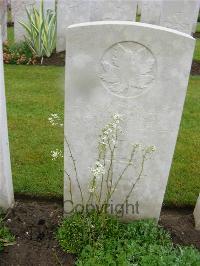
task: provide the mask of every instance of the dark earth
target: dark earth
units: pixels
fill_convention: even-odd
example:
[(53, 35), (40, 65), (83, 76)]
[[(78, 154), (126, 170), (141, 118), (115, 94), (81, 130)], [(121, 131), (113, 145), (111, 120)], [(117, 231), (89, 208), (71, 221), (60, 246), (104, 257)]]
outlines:
[(69, 266), (74, 265), (74, 256), (65, 253), (61, 251), (55, 238), (56, 229), (62, 218), (62, 208), (61, 204), (49, 202), (44, 202), (28, 201), (22, 200), (24, 201), (17, 201), (14, 208), (7, 213), (5, 221), (7, 225), (16, 238), (16, 244), (6, 247), (4, 251), (0, 256), (0, 265), (3, 266), (49, 266), (64, 265)]
[(196, 38), (200, 38), (200, 32), (197, 32), (193, 34), (193, 37)]
[(200, 61), (193, 61), (191, 71), (191, 75), (200, 75)]
[[(64, 253), (59, 247), (58, 243), (55, 238), (56, 229), (62, 218), (63, 209), (62, 208), (61, 202), (35, 201), (31, 199), (17, 200), (15, 207), (11, 210), (9, 210), (5, 218), (6, 225), (10, 228), (11, 232), (16, 236), (16, 243), (5, 248), (4, 252), (0, 254), (0, 266), (53, 266), (58, 265), (69, 266), (74, 265), (75, 259), (73, 255)], [(162, 210), (161, 217), (159, 224), (161, 225), (171, 233), (174, 244), (189, 245), (195, 245), (200, 251), (200, 233), (194, 229), (194, 221), (192, 213), (192, 209), (168, 209), (166, 208)]]

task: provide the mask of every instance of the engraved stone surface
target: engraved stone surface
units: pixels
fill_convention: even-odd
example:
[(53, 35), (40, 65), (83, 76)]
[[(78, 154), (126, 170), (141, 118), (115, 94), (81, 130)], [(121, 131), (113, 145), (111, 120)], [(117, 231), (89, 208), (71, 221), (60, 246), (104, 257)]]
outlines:
[(0, 35), (0, 207), (7, 209), (8, 208), (13, 206), (14, 200), (11, 169), (10, 158), (9, 148), (8, 133), (7, 124), (6, 103), (5, 94), (4, 75), (3, 64), (2, 47), (1, 32)]
[(169, 28), (173, 29), (189, 34), (193, 33), (192, 32), (194, 21), (196, 14), (197, 2), (200, 0), (193, 0), (187, 1), (189, 0), (184, 0), (180, 2), (179, 0), (174, 0), (172, 1), (163, 1), (162, 6), (162, 10), (160, 20), (160, 25)]
[(86, 1), (80, 0), (59, 0), (57, 6), (57, 48), (56, 48), (58, 52), (65, 50), (65, 36), (67, 27), (72, 24), (84, 22), (108, 20), (135, 21), (136, 17), (137, 1), (133, 0), (84, 0)]
[(156, 25), (160, 25), (160, 19), (162, 7), (162, 1), (164, 0), (152, 0), (150, 1), (146, 0), (142, 0), (141, 3), (141, 19), (140, 21), (144, 23), (154, 24)]
[[(17, 22), (21, 21), (26, 23), (28, 20), (27, 18), (26, 7), (28, 10), (33, 8), (33, 6), (37, 7), (38, 9), (40, 6), (40, 0), (11, 0), (12, 12), (14, 23), (14, 31), (15, 41), (20, 41), (24, 40), (25, 31), (24, 28)], [(49, 9), (55, 10), (55, 0), (44, 0), (44, 12), (47, 13), (45, 12)]]
[(194, 212), (195, 226), (196, 229), (199, 230), (200, 230), (200, 195), (199, 195), (196, 206)]
[(2, 31), (2, 40), (3, 42), (7, 40), (7, 4), (6, 0), (0, 0), (0, 23)]
[[(127, 219), (154, 218), (158, 219), (159, 217), (175, 147), (190, 71), (195, 41), (191, 36), (168, 29), (157, 26), (133, 22), (105, 22), (84, 23), (70, 26), (67, 31), (66, 60), (65, 117), (65, 134), (76, 162), (78, 176), (83, 190), (84, 200), (88, 195), (88, 183), (90, 179), (90, 173), (89, 168), (93, 166), (97, 156), (97, 139), (101, 130), (110, 120), (110, 116), (115, 113), (123, 114), (124, 119), (122, 123), (123, 133), (120, 137), (119, 151), (116, 155), (114, 173), (116, 178), (126, 163), (130, 148), (130, 143), (142, 143), (146, 145), (156, 145), (156, 151), (150, 160), (146, 162), (143, 175), (137, 184), (129, 200), (129, 204), (139, 203), (139, 213), (126, 213), (123, 217)], [(119, 184), (117, 192), (112, 198), (113, 205), (122, 204), (125, 196), (130, 189), (130, 184), (136, 181), (137, 169), (133, 167)], [(72, 177), (71, 187), (74, 198), (74, 204), (81, 203), (80, 196), (69, 151), (65, 145), (65, 168)], [(65, 211), (69, 213), (70, 207), (69, 179), (66, 174), (64, 190)]]
[(155, 78), (156, 66), (156, 61), (150, 50), (144, 46), (140, 44), (132, 42), (122, 42), (114, 45), (108, 49), (101, 60), (101, 66), (100, 77), (104, 86), (111, 92), (119, 96), (128, 97), (135, 97), (144, 93), (152, 87), (154, 83)]

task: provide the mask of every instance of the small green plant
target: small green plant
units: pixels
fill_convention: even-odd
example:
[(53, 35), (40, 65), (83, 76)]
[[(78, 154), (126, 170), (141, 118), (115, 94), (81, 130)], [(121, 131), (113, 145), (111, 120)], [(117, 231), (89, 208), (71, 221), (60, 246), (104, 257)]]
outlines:
[(13, 235), (10, 232), (8, 228), (4, 225), (3, 220), (4, 219), (0, 218), (0, 252), (3, 251), (4, 247), (10, 245), (12, 245), (13, 244), (15, 239)]
[(135, 221), (128, 224), (123, 223), (107, 214), (92, 212), (86, 214), (80, 213), (76, 213), (64, 220), (57, 233), (57, 237), (61, 246), (65, 252), (77, 254), (78, 258), (75, 265), (82, 266), (90, 266), (97, 265), (101, 266), (114, 265), (119, 265), (130, 266), (139, 265), (143, 266), (150, 265), (156, 265), (177, 266), (188, 265), (199, 266), (200, 254), (197, 250), (191, 247), (174, 247), (169, 234), (152, 220)]
[(50, 57), (52, 53), (56, 46), (56, 13), (51, 10), (47, 10), (47, 12), (45, 15), (44, 11), (44, 4), (42, 0), (41, 2), (40, 9), (38, 10), (34, 7), (30, 10), (26, 9), (27, 14), (28, 18), (28, 22), (27, 24), (21, 21), (19, 23), (25, 28), (27, 35), (26, 37), (25, 35), (25, 40), (27, 44), (35, 55), (42, 58), (41, 60), (41, 64), (44, 56), (49, 57)]
[(138, 244), (136, 240), (127, 241), (123, 241), (115, 239), (109, 239), (98, 243), (97, 247), (93, 246), (86, 246), (83, 250), (76, 263), (76, 265), (81, 266), (91, 266), (95, 265), (102, 266), (112, 265), (133, 266), (137, 265), (140, 266), (146, 266), (148, 265), (153, 266), (157, 266), (161, 265), (166, 266), (184, 266), (188, 265), (199, 266), (200, 257), (200, 253), (195, 249), (191, 247), (173, 247), (173, 243), (169, 243), (167, 246), (154, 243), (149, 243), (143, 242), (142, 244)]
[(3, 55), (4, 63), (9, 64), (15, 64), (19, 65), (20, 64), (25, 65), (30, 64), (34, 64), (36, 63), (36, 59), (33, 54), (28, 45), (24, 42), (19, 42), (21, 43), (14, 43), (10, 45), (8, 44), (4, 44), (3, 49)]
[(109, 216), (108, 214), (98, 213), (95, 210), (86, 214), (78, 212), (74, 213), (70, 216), (64, 220), (59, 229), (57, 235), (57, 239), (58, 239), (63, 250), (70, 253), (79, 254), (87, 244), (93, 246), (96, 242), (96, 241), (106, 237), (112, 237), (118, 233), (120, 229), (123, 224), (119, 223), (116, 218)]

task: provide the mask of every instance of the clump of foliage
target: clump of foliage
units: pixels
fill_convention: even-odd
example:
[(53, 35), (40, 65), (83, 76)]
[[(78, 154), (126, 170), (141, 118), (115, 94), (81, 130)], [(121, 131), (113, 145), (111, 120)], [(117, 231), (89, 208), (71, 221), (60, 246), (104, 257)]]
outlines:
[(29, 64), (34, 64), (36, 63), (36, 59), (29, 47), (25, 42), (22, 42), (18, 43), (14, 43), (10, 45), (5, 43), (3, 47), (3, 57), (4, 63), (9, 64), (15, 64), (19, 65), (20, 64), (25, 65)]
[(1, 209), (0, 210), (0, 252), (3, 251), (4, 247), (9, 245), (13, 244), (14, 240), (15, 240), (14, 236), (10, 233), (9, 229), (5, 226), (2, 218), (3, 213)]
[(30, 10), (26, 9), (28, 19), (28, 23), (20, 22), (19, 23), (23, 26), (26, 31), (27, 35), (25, 36), (25, 40), (27, 44), (33, 53), (34, 54), (38, 57), (39, 57), (43, 58), (44, 56), (49, 57), (50, 57), (52, 53), (56, 46), (56, 13), (49, 9), (45, 15), (43, 1), (41, 1), (40, 9), (38, 10), (34, 7)]
[(84, 213), (76, 212), (64, 220), (58, 231), (57, 237), (64, 251), (76, 254), (80, 254), (83, 249), (86, 245), (93, 245), (98, 240), (107, 237), (111, 237), (115, 235), (120, 229), (122, 225), (116, 219), (104, 214), (99, 215), (97, 212), (94, 211), (89, 213), (85, 214)]
[(191, 265), (198, 266), (200, 259), (200, 252), (191, 247), (174, 247), (169, 234), (162, 228), (156, 225), (156, 223), (152, 220), (137, 221), (126, 224), (121, 222), (105, 213), (98, 213), (94, 211), (89, 213), (75, 213), (64, 220), (57, 233), (57, 237), (63, 250), (67, 252), (76, 254), (79, 257), (75, 264), (81, 266), (85, 265), (89, 266), (98, 265), (128, 265), (177, 265)]
[(129, 266), (142, 265), (140, 266), (153, 265), (178, 266), (189, 265), (198, 266), (200, 259), (200, 253), (196, 250), (191, 247), (186, 247), (182, 248), (180, 247), (174, 248), (170, 242), (168, 245), (160, 245), (157, 243), (143, 243), (139, 244), (136, 239), (126, 241), (124, 240), (120, 241), (116, 239), (109, 239), (104, 241), (98, 242), (96, 247), (88, 246), (84, 248), (76, 264), (76, 265), (81, 266), (85, 265), (89, 266), (98, 265), (118, 265)]

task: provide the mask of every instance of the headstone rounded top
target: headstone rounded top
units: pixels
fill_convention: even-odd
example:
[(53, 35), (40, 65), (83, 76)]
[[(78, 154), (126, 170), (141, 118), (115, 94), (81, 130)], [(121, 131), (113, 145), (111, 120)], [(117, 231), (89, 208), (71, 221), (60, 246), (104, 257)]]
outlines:
[(181, 36), (191, 38), (189, 39), (194, 39), (192, 36), (186, 33), (178, 31), (178, 30), (165, 27), (156, 25), (138, 22), (126, 21), (118, 21), (113, 20), (115, 21), (103, 21), (87, 22), (72, 24), (66, 28), (68, 29), (66, 30), (70, 30), (75, 28), (84, 27), (103, 26), (107, 25), (108, 26), (113, 26), (111, 25), (117, 26), (115, 25), (128, 26), (132, 26), (145, 29), (149, 29), (158, 31), (159, 30), (163, 32), (167, 32)]

